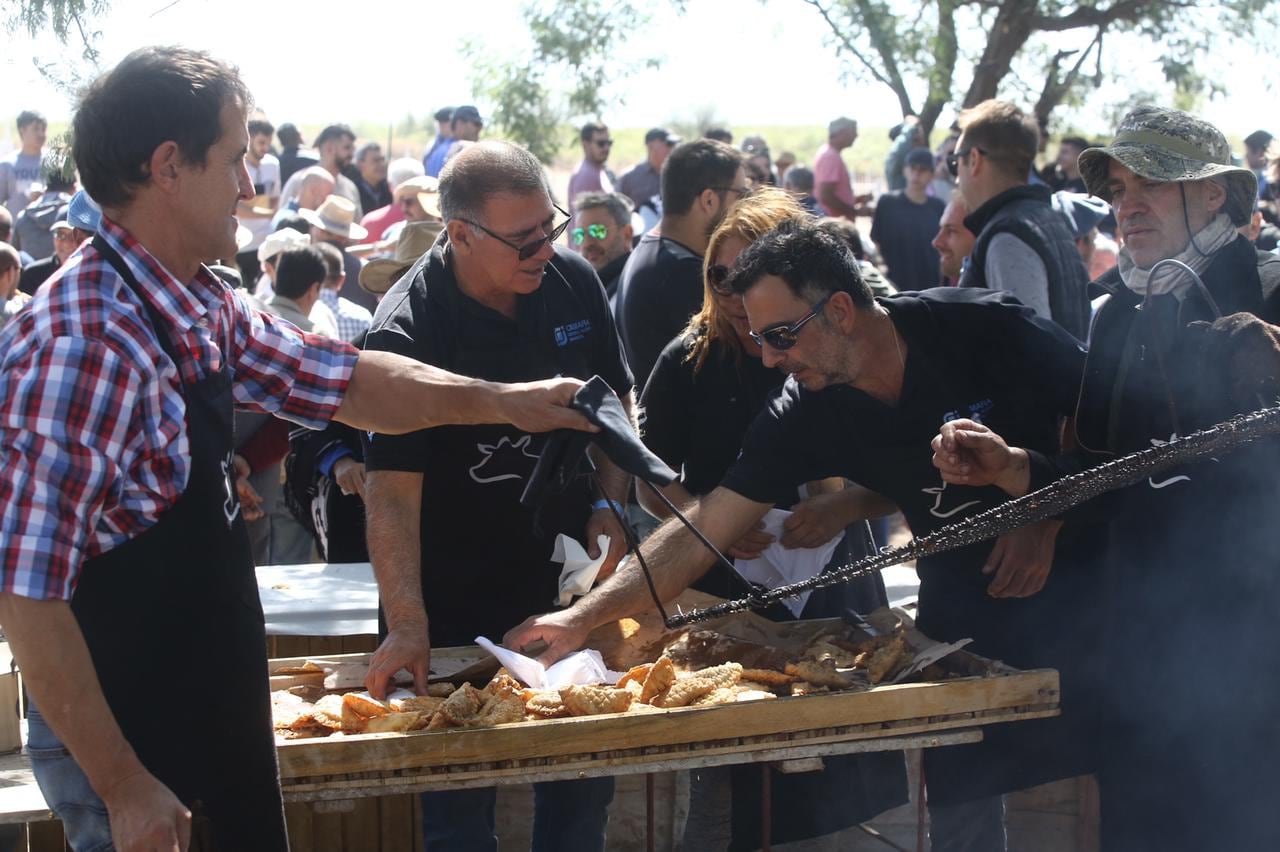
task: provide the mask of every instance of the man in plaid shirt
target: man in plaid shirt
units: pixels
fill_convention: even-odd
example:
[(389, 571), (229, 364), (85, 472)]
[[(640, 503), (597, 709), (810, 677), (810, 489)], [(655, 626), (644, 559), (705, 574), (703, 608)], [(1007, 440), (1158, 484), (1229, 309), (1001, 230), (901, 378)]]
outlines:
[(335, 419), (360, 429), (402, 433), (446, 423), (512, 423), (529, 430), (590, 427), (566, 405), (580, 383), (568, 379), (507, 386), (471, 380), (384, 352), (362, 353), (255, 311), (203, 265), (235, 254), (236, 206), (255, 194), (245, 164), (250, 96), (235, 70), (196, 50), (148, 47), (129, 56), (85, 91), (74, 121), (74, 156), (85, 187), (103, 208), (102, 227), (0, 334), (0, 618), (33, 698), (29, 744), (38, 779), (76, 849), (185, 849), (193, 837), (224, 850), (287, 849), (269, 713), (262, 614), (236, 490), (231, 413), (234, 405), (318, 428)]

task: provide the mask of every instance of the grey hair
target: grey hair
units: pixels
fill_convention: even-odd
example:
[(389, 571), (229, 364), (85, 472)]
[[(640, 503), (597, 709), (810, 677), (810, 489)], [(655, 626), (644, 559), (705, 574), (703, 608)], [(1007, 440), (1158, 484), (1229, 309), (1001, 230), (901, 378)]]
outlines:
[(784, 188), (812, 195), (815, 179), (814, 172), (808, 167), (801, 165), (794, 165), (786, 171), (784, 178)]
[(440, 206), (442, 217), (446, 223), (462, 219), (480, 221), (485, 203), (489, 197), (499, 194), (525, 195), (539, 193), (552, 197), (550, 186), (542, 165), (536, 157), (527, 150), (509, 142), (497, 141), (476, 142), (446, 164), (439, 175)]
[(618, 226), (624, 227), (630, 223), (634, 205), (628, 197), (620, 193), (614, 192), (582, 192), (573, 201), (573, 208), (575, 212), (580, 213), (590, 209), (605, 208)]

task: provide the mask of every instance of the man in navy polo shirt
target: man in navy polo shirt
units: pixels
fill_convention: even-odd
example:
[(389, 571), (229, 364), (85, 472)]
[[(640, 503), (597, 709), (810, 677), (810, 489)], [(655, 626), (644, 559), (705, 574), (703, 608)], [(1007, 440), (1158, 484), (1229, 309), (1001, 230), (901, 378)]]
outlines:
[[(389, 630), (372, 662), (367, 687), (382, 696), (393, 673), (406, 667), (425, 688), (431, 647), (471, 644), (478, 634), (496, 638), (523, 619), (550, 606), (557, 595), (559, 567), (550, 561), (557, 533), (585, 541), (590, 556), (599, 556), (598, 535), (610, 535), (607, 575), (625, 552), (623, 533), (608, 502), (625, 500), (629, 479), (602, 455), (596, 459), (605, 494), (581, 479), (534, 507), (522, 507), (520, 498), (542, 447), (542, 438), (511, 427), (477, 426), (371, 437), (366, 451), (368, 540)], [(541, 164), (525, 150), (504, 141), (473, 144), (446, 164), (440, 178), (440, 205), (447, 233), (382, 299), (366, 342), (366, 350), (388, 350), (482, 380), (601, 375), (624, 400), (630, 400), (632, 381), (599, 279), (585, 259), (553, 244), (562, 231)], [(613, 781), (609, 778), (535, 785), (534, 850), (602, 850)], [(452, 852), (494, 849), (494, 788), (427, 793), (422, 796), (425, 847)]]

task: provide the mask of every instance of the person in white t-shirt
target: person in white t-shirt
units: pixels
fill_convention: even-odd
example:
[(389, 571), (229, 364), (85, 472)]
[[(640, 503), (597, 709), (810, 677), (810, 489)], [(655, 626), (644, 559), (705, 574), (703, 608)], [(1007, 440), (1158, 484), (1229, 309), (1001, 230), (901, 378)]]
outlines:
[(253, 240), (246, 248), (250, 250), (258, 248), (271, 230), (272, 218), (278, 205), (281, 192), (280, 167), (278, 159), (269, 152), (274, 128), (270, 122), (260, 119), (248, 121), (250, 140), (244, 161), (254, 186), (255, 197), (251, 200), (239, 202), (237, 217), (253, 235)]

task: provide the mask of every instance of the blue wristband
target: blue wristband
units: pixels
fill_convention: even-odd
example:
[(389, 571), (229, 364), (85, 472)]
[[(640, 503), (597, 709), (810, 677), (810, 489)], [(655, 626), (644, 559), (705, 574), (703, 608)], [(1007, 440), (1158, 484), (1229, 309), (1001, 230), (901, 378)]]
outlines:
[(612, 508), (617, 514), (622, 514), (624, 508), (622, 504), (617, 501), (602, 498), (595, 501), (592, 505), (593, 511)]

